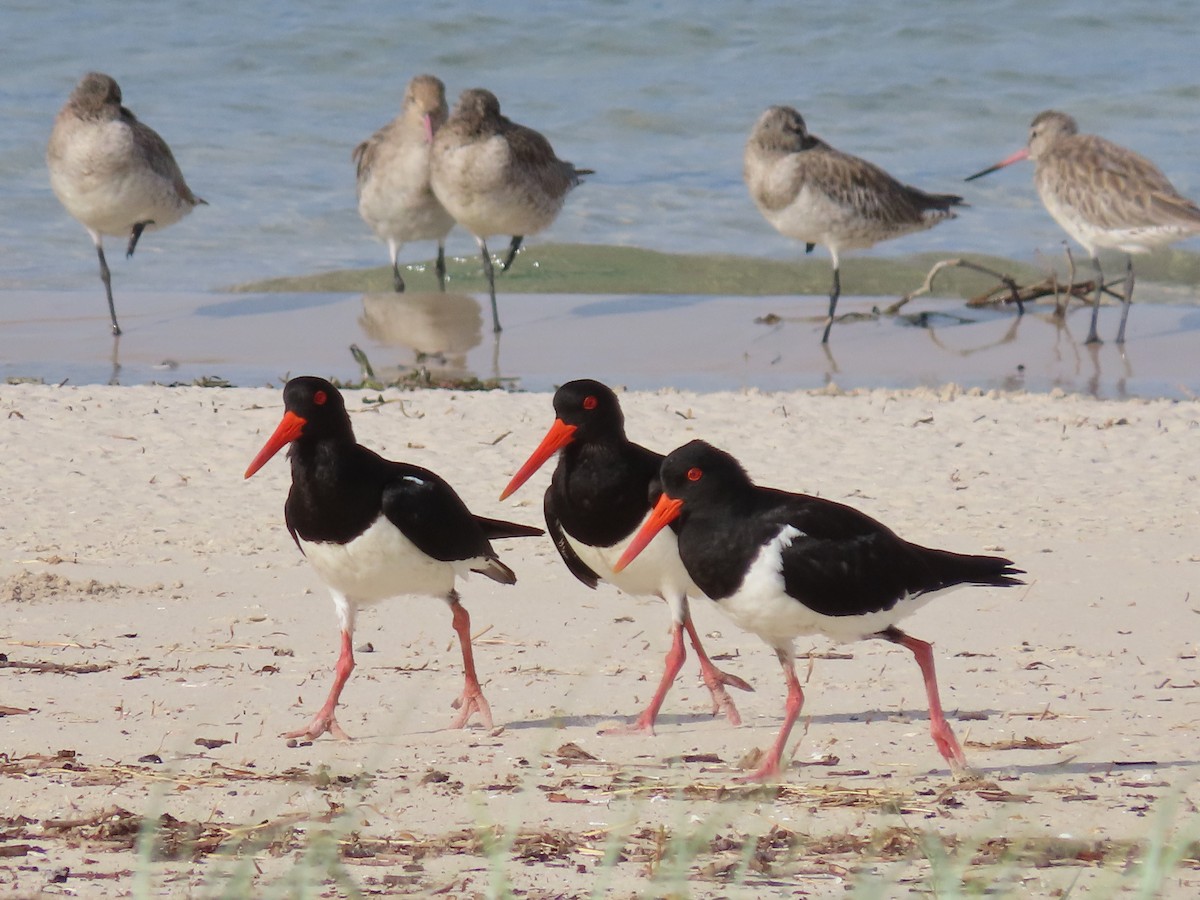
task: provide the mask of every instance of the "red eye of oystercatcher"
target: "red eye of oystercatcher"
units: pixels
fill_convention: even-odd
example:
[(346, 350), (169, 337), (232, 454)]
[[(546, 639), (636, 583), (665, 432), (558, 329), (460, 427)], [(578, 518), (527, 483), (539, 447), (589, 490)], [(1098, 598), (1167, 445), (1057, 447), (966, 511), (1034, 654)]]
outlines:
[(583, 401), (582, 405), (585, 410), (594, 410), (598, 404), (598, 399), (594, 396), (588, 396)]
[(700, 480), (703, 474), (702, 470), (698, 467), (693, 467), (688, 470), (687, 475), (687, 479), (694, 482)]
[(323, 391), (317, 391), (313, 396), (313, 401), (315, 405), (320, 406), (324, 405), (327, 401), (327, 394)]

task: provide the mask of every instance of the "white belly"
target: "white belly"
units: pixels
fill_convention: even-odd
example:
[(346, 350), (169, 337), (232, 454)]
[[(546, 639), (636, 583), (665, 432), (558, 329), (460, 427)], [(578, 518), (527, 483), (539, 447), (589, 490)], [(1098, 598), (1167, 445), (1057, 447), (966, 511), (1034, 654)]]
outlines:
[(363, 533), (347, 544), (300, 540), (300, 546), (322, 580), (333, 590), (339, 592), (358, 605), (369, 604), (400, 594), (416, 594), (446, 597), (454, 587), (456, 574), (467, 574), (466, 566), (459, 567), (453, 563), (436, 560), (426, 555), (385, 518), (381, 517)]
[(659, 532), (646, 548), (620, 573), (613, 573), (613, 566), (625, 549), (631, 538), (622, 540), (609, 547), (599, 548), (585, 545), (567, 535), (567, 541), (582, 561), (603, 579), (629, 594), (640, 596), (652, 595), (667, 598), (683, 596), (700, 597), (704, 596), (688, 575), (678, 555), (676, 535), (668, 527)]

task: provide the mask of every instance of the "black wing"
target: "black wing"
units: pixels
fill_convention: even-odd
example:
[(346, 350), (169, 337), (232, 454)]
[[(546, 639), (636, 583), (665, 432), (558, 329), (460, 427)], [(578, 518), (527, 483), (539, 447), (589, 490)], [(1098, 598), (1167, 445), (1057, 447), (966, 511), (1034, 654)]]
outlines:
[(557, 550), (570, 572), (581, 582), (590, 588), (595, 589), (601, 578), (581, 560), (571, 546), (553, 504), (554, 490), (552, 486), (546, 490), (544, 497), (544, 511), (547, 527)]
[(432, 558), (447, 562), (482, 557), (495, 557), (483, 525), (469, 510), (453, 488), (435, 473), (413, 465), (392, 463), (393, 476), (384, 487), (382, 510), (385, 516), (420, 550)]

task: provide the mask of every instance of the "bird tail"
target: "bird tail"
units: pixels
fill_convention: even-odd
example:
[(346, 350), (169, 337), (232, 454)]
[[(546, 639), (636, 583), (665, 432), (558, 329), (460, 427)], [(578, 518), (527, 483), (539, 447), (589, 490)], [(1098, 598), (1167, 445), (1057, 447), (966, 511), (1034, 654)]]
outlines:
[(508, 585), (515, 584), (517, 579), (514, 572), (506, 565), (494, 557), (489, 557), (477, 561), (471, 567), (471, 571), (485, 576), (499, 583)]
[(934, 560), (942, 580), (948, 584), (969, 584), (985, 586), (1008, 587), (1024, 585), (1024, 581), (1017, 576), (1025, 574), (1025, 571), (1015, 567), (1011, 560), (997, 556), (960, 554), (942, 550), (934, 550)]
[(496, 519), (492, 519), (480, 516), (475, 516), (476, 521), (481, 526), (487, 540), (522, 537), (536, 537), (545, 534), (544, 529)]

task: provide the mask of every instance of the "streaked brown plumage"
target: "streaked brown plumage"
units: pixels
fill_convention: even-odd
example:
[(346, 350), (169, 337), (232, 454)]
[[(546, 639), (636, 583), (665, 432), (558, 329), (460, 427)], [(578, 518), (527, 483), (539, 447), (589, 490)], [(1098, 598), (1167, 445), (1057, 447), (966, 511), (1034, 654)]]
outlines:
[(356, 164), (359, 211), (362, 218), (388, 246), (396, 292), (406, 289), (398, 265), (398, 253), (406, 242), (418, 240), (436, 240), (438, 245), (436, 268), (440, 287), (444, 290), (445, 282), (444, 242), (455, 221), (432, 193), (429, 176), (430, 160), (434, 135), (446, 120), (448, 113), (443, 82), (431, 75), (417, 75), (410, 81), (404, 96), (400, 115), (357, 146), (351, 155)]
[(1134, 152), (1096, 135), (1080, 134), (1075, 120), (1065, 113), (1049, 110), (1039, 113), (1031, 123), (1028, 146), (995, 165), (968, 177), (970, 181), (1027, 158), (1035, 162), (1034, 182), (1044, 206), (1057, 223), (1088, 252), (1097, 271), (1097, 283), (1087, 343), (1099, 342), (1096, 329), (1103, 276), (1098, 257), (1099, 249), (1115, 249), (1127, 254), (1126, 285), (1117, 343), (1123, 343), (1134, 283), (1132, 256), (1200, 233), (1200, 207), (1177, 191), (1154, 163)]
[(109, 306), (113, 335), (122, 334), (115, 314), (110, 275), (103, 250), (102, 235), (129, 235), (127, 256), (132, 256), (143, 230), (165, 227), (179, 220), (196, 206), (206, 202), (192, 194), (166, 142), (122, 105), (122, 93), (116, 81), (106, 74), (90, 72), (81, 79), (58, 114), (48, 143), (46, 159), (52, 188), (68, 212), (88, 230), (96, 248)]
[(561, 211), (567, 194), (590, 170), (580, 169), (557, 157), (548, 140), (538, 132), (509, 120), (501, 114), (499, 100), (489, 91), (477, 88), (464, 91), (445, 125), (435, 135), (431, 167), (431, 182), (434, 193), (456, 221), (474, 236), (481, 247), (492, 305), (494, 331), (500, 331), (495, 297), (494, 270), (485, 240), (495, 234), (515, 235), (505, 269), (524, 236), (537, 233), (549, 226)]
[(833, 280), (828, 317), (822, 340), (827, 343), (840, 290), (839, 255), (842, 250), (867, 248), (880, 241), (931, 228), (943, 219), (956, 218), (951, 207), (962, 204), (962, 197), (945, 194), (930, 194), (899, 182), (882, 169), (862, 159), (840, 152), (808, 132), (802, 116), (792, 107), (770, 106), (758, 119), (745, 146), (743, 175), (752, 198), (767, 221), (783, 235), (804, 241), (809, 253), (817, 243), (827, 247), (832, 258)]

